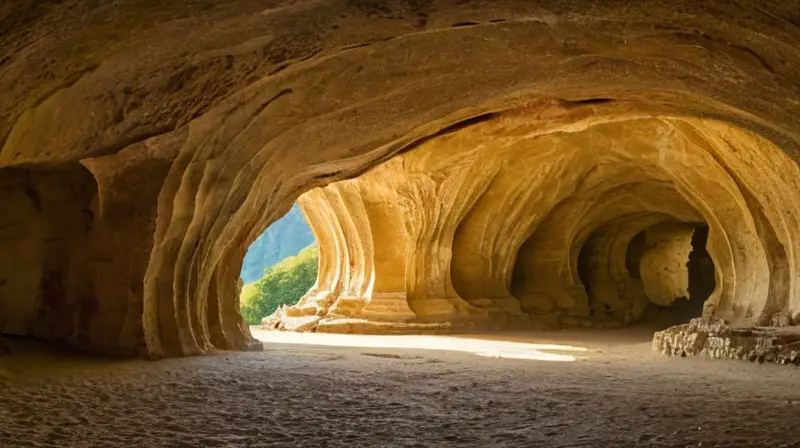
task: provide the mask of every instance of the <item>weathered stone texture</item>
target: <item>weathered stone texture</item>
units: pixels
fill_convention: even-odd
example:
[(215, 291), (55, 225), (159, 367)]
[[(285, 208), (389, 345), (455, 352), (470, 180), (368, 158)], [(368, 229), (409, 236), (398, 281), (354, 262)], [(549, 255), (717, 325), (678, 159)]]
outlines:
[(690, 226), (670, 226), (668, 227), (654, 227), (646, 230), (646, 248), (640, 259), (639, 270), (643, 285), (645, 294), (653, 303), (663, 306), (669, 306), (674, 302), (681, 299), (685, 300), (689, 298), (689, 275), (688, 268), (689, 256), (692, 250), (691, 240), (694, 233), (694, 228)]
[[(761, 243), (778, 237), (789, 243), (793, 237), (767, 223), (797, 219), (796, 194), (786, 184), (761, 197), (767, 201), (783, 201), (784, 209), (771, 211), (743, 197), (754, 195), (745, 185), (756, 185), (751, 176), (779, 177), (788, 171), (800, 176), (797, 166), (787, 158), (782, 165), (747, 167), (736, 162), (762, 150), (766, 159), (779, 153), (740, 129), (708, 120), (631, 118), (619, 120), (597, 116), (591, 126), (563, 134), (564, 127), (551, 124), (559, 133), (515, 115), (486, 121), (448, 135), (439, 136), (356, 179), (340, 182), (305, 194), (300, 198), (323, 248), (347, 248), (322, 262), (318, 287), (326, 291), (327, 307), (314, 310), (321, 327), (305, 326), (304, 330), (328, 331), (336, 320), (348, 321), (335, 329), (365, 327), (372, 322), (394, 322), (393, 331), (420, 331), (419, 322), (449, 322), (453, 329), (572, 325), (605, 327), (629, 324), (641, 320), (650, 306), (669, 307), (692, 298), (705, 302), (705, 316), (754, 325), (773, 318), (775, 308), (795, 313), (784, 273), (794, 261), (767, 257), (770, 248)], [(714, 271), (698, 271), (696, 275), (717, 277), (716, 286), (703, 297), (692, 297), (690, 290), (690, 255), (696, 251), (692, 241), (697, 228), (709, 226), (708, 248)], [(384, 303), (387, 295), (368, 289), (342, 294), (339, 284), (380, 282), (384, 275), (393, 280), (392, 297), (406, 307), (385, 308), (382, 314), (366, 314), (373, 302)], [(769, 293), (773, 274), (781, 278), (782, 298)], [(313, 289), (309, 296), (285, 315), (299, 314), (316, 293)], [(393, 265), (379, 276), (370, 259)], [(725, 146), (712, 147), (711, 135), (724, 134)], [(390, 222), (392, 227), (391, 238), (375, 239)], [(782, 252), (797, 253), (796, 241)], [(332, 211), (320, 222), (318, 210)], [(360, 192), (346, 197), (338, 191)], [(509, 143), (507, 135), (522, 135)], [(765, 221), (756, 226), (755, 214)], [(534, 167), (534, 177), (524, 175)], [(328, 206), (333, 196), (338, 206)]]
[(83, 327), (87, 318), (94, 313), (97, 305), (87, 290), (89, 281), (87, 245), (93, 216), (91, 206), (97, 187), (91, 175), (79, 165), (55, 171), (33, 171), (9, 168), (0, 170), (0, 209), (4, 210), (0, 227), (0, 245), (2, 252), (0, 259), (0, 333), (15, 335), (27, 335), (59, 341), (79, 347), (84, 347), (87, 342), (81, 339)]
[(305, 299), (285, 313), (303, 325), (364, 329), (364, 325), (455, 327), (534, 325), (621, 325), (638, 320), (652, 301), (642, 299), (648, 276), (631, 275), (627, 250), (640, 232), (658, 224), (708, 226), (708, 248), (717, 274), (705, 313), (739, 325), (800, 321), (800, 174), (797, 163), (800, 158), (800, 6), (796, 2), (596, 1), (280, 1), (266, 0), (163, 2), (73, 0), (61, 2), (4, 1), (0, 9), (0, 203), (6, 211), (0, 229), (0, 332), (37, 336), (91, 351), (156, 357), (204, 354), (217, 349), (260, 349), (238, 312), (237, 278), (247, 246), (299, 196), (321, 242), (320, 280)]
[(727, 325), (723, 322), (706, 322), (697, 318), (690, 323), (676, 326), (656, 333), (653, 342), (653, 349), (663, 354), (671, 356), (682, 356), (703, 354), (716, 359), (737, 359), (763, 363), (769, 362), (800, 365), (800, 330), (796, 327), (740, 327)]

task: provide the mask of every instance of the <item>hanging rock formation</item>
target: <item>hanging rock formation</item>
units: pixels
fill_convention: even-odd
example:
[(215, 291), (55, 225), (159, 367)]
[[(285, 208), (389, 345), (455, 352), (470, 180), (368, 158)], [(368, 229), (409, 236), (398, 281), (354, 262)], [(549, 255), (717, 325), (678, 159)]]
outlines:
[[(690, 297), (695, 274), (676, 271), (655, 288), (648, 261), (677, 258), (652, 254), (646, 236), (651, 227), (708, 229), (707, 251), (714, 264), (715, 282), (703, 316), (741, 327), (800, 324), (800, 268), (798, 264), (800, 125), (800, 6), (795, 2), (672, 2), (450, 1), (289, 1), (71, 2), (5, 2), (0, 8), (0, 180), (4, 217), (0, 227), (0, 333), (33, 336), (91, 352), (152, 357), (200, 355), (218, 349), (260, 349), (238, 312), (237, 282), (245, 249), (303, 193), (302, 205), (320, 241), (321, 262), (319, 283), (293, 312), (299, 324), (347, 331), (403, 324), (445, 330), (454, 326), (620, 325), (639, 320), (656, 288), (661, 304), (688, 275)], [(700, 330), (678, 328), (679, 338)]]

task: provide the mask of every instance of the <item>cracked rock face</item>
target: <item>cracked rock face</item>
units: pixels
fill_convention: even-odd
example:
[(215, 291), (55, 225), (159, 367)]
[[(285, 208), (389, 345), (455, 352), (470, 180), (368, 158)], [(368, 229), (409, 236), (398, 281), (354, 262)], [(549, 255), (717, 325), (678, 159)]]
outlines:
[(688, 324), (679, 325), (656, 333), (653, 342), (653, 349), (665, 355), (680, 356), (704, 354), (715, 359), (736, 359), (762, 363), (766, 362), (786, 364), (800, 365), (800, 332), (797, 327), (744, 327), (730, 326), (720, 322), (706, 322), (697, 318)]
[[(646, 2), (400, 1), (209, 1), (157, 3), (68, 1), (62, 2), (5, 2), (0, 8), (0, 200), (6, 213), (0, 226), (0, 333), (35, 336), (93, 352), (154, 357), (197, 355), (217, 349), (259, 349), (238, 312), (237, 280), (246, 247), (299, 197), (322, 246), (319, 283), (291, 314), (320, 326), (348, 325), (353, 332), (364, 322), (435, 329), (480, 325), (620, 325), (639, 320), (651, 303), (665, 304), (697, 289), (694, 245), (685, 264), (689, 227), (709, 232), (705, 245), (715, 275), (704, 313), (738, 325), (792, 325), (800, 318), (800, 278), (797, 235), (800, 228), (800, 77), (800, 6), (793, 2)], [(666, 243), (653, 243), (652, 228), (669, 229)], [(669, 264), (666, 276), (651, 266)]]

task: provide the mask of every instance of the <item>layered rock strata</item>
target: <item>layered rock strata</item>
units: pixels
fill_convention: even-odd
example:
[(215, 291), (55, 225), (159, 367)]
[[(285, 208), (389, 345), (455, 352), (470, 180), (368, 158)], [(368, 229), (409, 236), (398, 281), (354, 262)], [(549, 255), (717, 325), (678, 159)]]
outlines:
[(446, 327), (452, 322), (524, 322), (554, 315), (581, 324), (597, 322), (601, 313), (612, 324), (636, 320), (643, 306), (641, 277), (625, 276), (622, 246), (641, 229), (657, 224), (705, 226), (717, 277), (706, 311), (736, 324), (765, 323), (780, 313), (788, 324), (798, 321), (797, 199), (800, 152), (800, 29), (800, 7), (794, 2), (576, 2), (349, 1), (97, 2), (79, 0), (60, 2), (5, 2), (0, 8), (0, 182), (5, 213), (0, 230), (0, 332), (37, 337), (94, 352), (159, 357), (259, 348), (238, 312), (237, 280), (246, 248), (304, 192), (365, 173), (407, 173), (387, 180), (386, 193), (354, 186), (325, 190), (329, 217), (343, 245), (328, 250), (327, 276), (317, 284), (318, 314)]
[(653, 342), (653, 349), (665, 355), (671, 356), (704, 355), (716, 359), (736, 359), (762, 363), (767, 362), (774, 363), (800, 365), (800, 329), (796, 326), (744, 327), (727, 325), (723, 322), (705, 321), (700, 318), (689, 323), (675, 326), (655, 334)]
[[(435, 137), (356, 179), (340, 182), (306, 193), (300, 199), (325, 253), (317, 286), (297, 306), (286, 310), (286, 316), (309, 316), (301, 329), (323, 331), (442, 331), (442, 322), (450, 329), (556, 325), (621, 326), (641, 320), (649, 307), (668, 307), (693, 299), (698, 316), (749, 325), (775, 321), (777, 314), (797, 316), (797, 255), (800, 244), (789, 230), (799, 223), (800, 204), (795, 185), (800, 179), (799, 167), (766, 142), (740, 129), (717, 121), (673, 117), (612, 119), (601, 116), (585, 127), (548, 129), (517, 115), (479, 123), (456, 133)], [(691, 254), (710, 258), (710, 270), (689, 263)], [(695, 248), (695, 231), (707, 228), (706, 242)], [(760, 185), (760, 177), (786, 181), (780, 185)], [(691, 286), (689, 281), (713, 283), (711, 290)], [(755, 160), (773, 160), (755, 169)], [(324, 306), (318, 299), (318, 290), (325, 291)], [(380, 287), (386, 280), (392, 285), (389, 292)]]

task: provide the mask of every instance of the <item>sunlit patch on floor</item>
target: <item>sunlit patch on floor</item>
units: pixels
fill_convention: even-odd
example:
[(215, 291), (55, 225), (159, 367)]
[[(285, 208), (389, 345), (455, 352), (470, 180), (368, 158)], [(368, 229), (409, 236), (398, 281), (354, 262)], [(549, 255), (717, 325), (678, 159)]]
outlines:
[(311, 333), (301, 333), (259, 330), (254, 328), (252, 332), (255, 337), (268, 344), (296, 344), (328, 346), (397, 349), (443, 350), (470, 353), (479, 356), (561, 362), (570, 362), (578, 359), (575, 355), (588, 352), (588, 348), (568, 345), (552, 344), (541, 344), (533, 342), (519, 342), (479, 339), (474, 337), (464, 338), (456, 336), (390, 335), (362, 335)]

